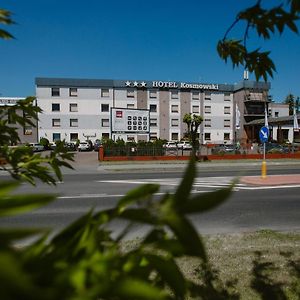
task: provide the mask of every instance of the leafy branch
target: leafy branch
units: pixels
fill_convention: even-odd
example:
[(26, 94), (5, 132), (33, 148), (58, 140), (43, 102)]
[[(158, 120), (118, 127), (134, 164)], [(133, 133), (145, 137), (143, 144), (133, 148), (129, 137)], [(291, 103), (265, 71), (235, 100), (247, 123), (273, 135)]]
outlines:
[[(270, 51), (262, 51), (258, 48), (251, 51), (247, 45), (247, 41), (249, 38), (249, 31), (252, 30), (260, 37), (266, 40), (270, 39), (277, 32), (281, 35), (287, 28), (298, 35), (298, 28), (296, 22), (299, 18), (300, 5), (298, 0), (287, 0), (285, 6), (282, 4), (269, 9), (264, 9), (262, 6), (262, 0), (258, 0), (255, 5), (240, 12), (234, 21), (229, 27), (225, 33), (224, 38), (217, 43), (217, 51), (220, 57), (226, 62), (231, 59), (233, 67), (243, 66), (246, 69), (254, 73), (256, 80), (258, 80), (262, 77), (265, 82), (269, 77), (273, 78), (273, 74), (276, 70), (275, 65), (270, 57)], [(233, 39), (228, 37), (230, 33), (239, 22), (246, 22), (243, 39)]]

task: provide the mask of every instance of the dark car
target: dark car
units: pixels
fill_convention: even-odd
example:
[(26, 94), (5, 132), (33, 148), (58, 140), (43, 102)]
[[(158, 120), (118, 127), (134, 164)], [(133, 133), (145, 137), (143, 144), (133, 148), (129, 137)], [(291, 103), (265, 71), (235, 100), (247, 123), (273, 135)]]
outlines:
[[(288, 153), (289, 151), (288, 147), (283, 146), (277, 143), (266, 143), (265, 146), (265, 152), (268, 153)], [(264, 149), (264, 145), (263, 144), (259, 146), (258, 151), (259, 153), (263, 153)]]

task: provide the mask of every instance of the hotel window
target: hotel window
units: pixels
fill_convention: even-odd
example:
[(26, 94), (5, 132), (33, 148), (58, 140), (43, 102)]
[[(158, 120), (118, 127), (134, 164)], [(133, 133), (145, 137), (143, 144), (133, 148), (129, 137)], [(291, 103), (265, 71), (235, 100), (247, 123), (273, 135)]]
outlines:
[(134, 109), (134, 104), (127, 104), (127, 108), (130, 109)]
[(178, 105), (171, 105), (171, 112), (174, 113), (178, 113), (179, 109)]
[(157, 127), (157, 118), (150, 118), (150, 127)]
[(135, 96), (134, 90), (127, 90), (127, 98), (134, 98)]
[(149, 91), (149, 98), (154, 99), (158, 98), (157, 97), (157, 91)]
[(77, 88), (70, 88), (69, 91), (69, 96), (72, 97), (77, 97), (78, 95), (78, 93)]
[(150, 133), (150, 140), (157, 140), (157, 133)]
[(203, 99), (207, 100), (211, 100), (211, 94), (206, 92), (205, 93), (205, 98)]
[(61, 134), (59, 133), (53, 133), (52, 137), (54, 142), (56, 141), (60, 141), (61, 139)]
[(51, 95), (54, 97), (56, 97), (60, 96), (60, 89), (58, 88), (51, 88)]
[(101, 97), (109, 97), (109, 89), (101, 89)]
[(224, 127), (230, 127), (231, 125), (231, 120), (229, 119), (224, 119)]
[(102, 127), (109, 127), (109, 119), (102, 119), (101, 122)]
[(205, 106), (204, 111), (204, 113), (210, 114), (211, 112), (211, 106)]
[(109, 104), (101, 104), (101, 112), (109, 112)]
[(127, 141), (130, 142), (135, 142), (135, 140), (134, 136), (130, 136), (128, 135), (127, 137)]
[(30, 125), (24, 127), (24, 135), (32, 135), (32, 126), (28, 126)]
[(199, 113), (199, 106), (197, 105), (193, 105), (192, 108), (192, 113)]
[(52, 111), (60, 111), (60, 104), (58, 103), (52, 103)]
[(178, 99), (179, 98), (179, 94), (178, 91), (171, 91), (171, 99)]
[(73, 141), (77, 141), (78, 139), (78, 133), (70, 133), (70, 140)]
[(157, 105), (155, 104), (150, 104), (149, 106), (150, 112), (157, 112)]
[(52, 119), (52, 127), (60, 127), (60, 119)]
[(231, 113), (230, 108), (230, 106), (225, 106), (224, 109), (224, 114), (230, 114)]
[(224, 141), (229, 141), (230, 139), (230, 133), (224, 133)]
[(211, 139), (211, 133), (204, 133), (204, 137), (205, 141), (210, 141)]
[(179, 120), (177, 119), (171, 119), (171, 126), (174, 127), (178, 127), (179, 125)]
[(176, 141), (178, 140), (178, 133), (172, 133), (171, 136), (171, 140)]
[(108, 139), (109, 139), (109, 133), (102, 133), (102, 139), (105, 139), (103, 140)]
[(224, 95), (224, 101), (231, 101), (230, 94), (231, 93), (225, 92)]
[(204, 126), (207, 127), (211, 127), (211, 119), (205, 119), (204, 122)]
[(70, 103), (69, 107), (69, 111), (72, 112), (78, 112), (78, 104), (76, 103)]
[(195, 100), (199, 100), (200, 99), (200, 95), (199, 92), (192, 92), (192, 99)]
[(70, 119), (70, 127), (78, 127), (78, 119)]

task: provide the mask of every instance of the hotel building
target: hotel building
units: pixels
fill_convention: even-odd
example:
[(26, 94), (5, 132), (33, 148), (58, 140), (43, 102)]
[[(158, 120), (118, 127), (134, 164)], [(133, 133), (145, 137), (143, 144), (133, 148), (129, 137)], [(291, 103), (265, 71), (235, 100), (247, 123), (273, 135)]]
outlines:
[(109, 138), (115, 140), (119, 138), (125, 141), (154, 140), (154, 139), (179, 140), (183, 138), (187, 131), (187, 127), (183, 120), (183, 116), (188, 113), (200, 115), (204, 118), (199, 130), (199, 139), (202, 144), (221, 144), (226, 143), (230, 144), (236, 141), (245, 142), (258, 140), (258, 131), (253, 126), (247, 127), (247, 123), (264, 117), (265, 107), (269, 104), (268, 93), (270, 87), (269, 83), (244, 80), (236, 84), (196, 83), (154, 80), (150, 81), (138, 80), (111, 80), (52, 78), (35, 78), (37, 103), (44, 112), (39, 117), (38, 138), (46, 137), (50, 142), (57, 140), (75, 141), (103, 139)]

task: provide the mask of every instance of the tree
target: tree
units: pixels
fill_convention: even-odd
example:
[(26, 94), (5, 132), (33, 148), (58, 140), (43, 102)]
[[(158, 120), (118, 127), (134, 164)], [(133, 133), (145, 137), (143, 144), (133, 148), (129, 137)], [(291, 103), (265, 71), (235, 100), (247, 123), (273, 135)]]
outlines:
[(183, 118), (183, 122), (187, 124), (187, 129), (188, 135), (192, 145), (193, 151), (193, 155), (196, 155), (196, 152), (199, 146), (198, 131), (199, 127), (203, 121), (203, 118), (199, 115), (188, 113), (190, 114), (185, 114)]
[[(247, 42), (251, 33), (257, 34), (258, 37), (266, 40), (270, 39), (277, 31), (281, 34), (287, 29), (288, 29), (295, 33), (298, 33), (298, 29), (296, 21), (299, 19), (300, 5), (300, 0), (292, 0), (280, 1), (277, 6), (273, 6), (268, 9), (262, 7), (263, 1), (261, 0), (257, 0), (255, 5), (244, 10), (238, 13), (234, 21), (225, 34), (222, 40), (219, 41), (217, 45), (217, 50), (220, 57), (226, 62), (231, 59), (233, 67), (242, 66), (247, 70), (254, 73), (257, 81), (262, 77), (266, 82), (268, 77), (268, 76), (273, 77), (273, 72), (276, 71), (275, 65), (270, 57), (270, 51), (263, 52), (260, 48), (250, 50)], [(228, 38), (229, 34), (236, 25), (245, 21), (245, 29), (240, 39)], [(269, 1), (264, 1), (268, 4)]]
[(285, 98), (284, 103), (289, 105), (289, 115), (293, 115), (293, 111), (294, 107), (295, 96), (291, 94), (290, 94)]

